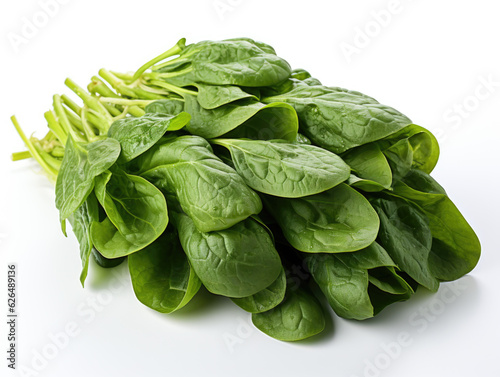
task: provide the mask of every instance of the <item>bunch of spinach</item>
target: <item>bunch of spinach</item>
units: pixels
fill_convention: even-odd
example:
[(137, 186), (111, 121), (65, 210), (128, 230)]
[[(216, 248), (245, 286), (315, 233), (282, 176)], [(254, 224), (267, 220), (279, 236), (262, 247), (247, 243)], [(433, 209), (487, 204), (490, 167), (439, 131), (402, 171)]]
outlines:
[(53, 97), (53, 109), (45, 113), (49, 130), (45, 138), (26, 137), (14, 116), (12, 121), (29, 150), (12, 154), (14, 161), (34, 157), (55, 184), (56, 204), (64, 233), (68, 219), (79, 242), (82, 267), (81, 281), (84, 285), (91, 255), (101, 267), (112, 268), (127, 260), (135, 294), (143, 304), (166, 314), (183, 308), (203, 286), (211, 293), (228, 297), (237, 305), (251, 314), (256, 327), (278, 340), (295, 341), (321, 333), (326, 323), (320, 292), (339, 317), (361, 320), (373, 317), (389, 304), (409, 299), (419, 286), (436, 292), (441, 282), (457, 279), (474, 269), (480, 255), (480, 244), (475, 234), (441, 186), (429, 175), (437, 163), (440, 148), (431, 132), (412, 123), (405, 115), (359, 92), (324, 85), (304, 70), (292, 70), (271, 46), (245, 38), (218, 41), (205, 41), (186, 46), (184, 39), (130, 75), (101, 69), (85, 90), (68, 78), (66, 85), (83, 101), (81, 106), (65, 95)]

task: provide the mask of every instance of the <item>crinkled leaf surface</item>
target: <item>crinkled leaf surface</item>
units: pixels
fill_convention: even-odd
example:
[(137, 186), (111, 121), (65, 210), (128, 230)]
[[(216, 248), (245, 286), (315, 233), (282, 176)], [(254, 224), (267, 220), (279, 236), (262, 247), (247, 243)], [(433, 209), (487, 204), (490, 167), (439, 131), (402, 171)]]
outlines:
[(179, 241), (177, 232), (168, 230), (151, 244), (142, 250), (129, 256), (128, 261), (133, 288), (137, 298), (145, 305), (162, 313), (171, 313), (185, 306), (197, 292), (202, 284), (192, 269)]
[(370, 245), (376, 239), (379, 227), (379, 220), (376, 213), (368, 201), (359, 193), (346, 184), (342, 183), (335, 187), (322, 193), (301, 198), (282, 198), (265, 196), (265, 202), (266, 208), (273, 216), (280, 226), (284, 235), (293, 247), (301, 251), (312, 253), (324, 252), (328, 253), (349, 252), (362, 249)]
[(282, 302), (285, 296), (286, 288), (286, 276), (285, 271), (283, 268), (282, 271), (276, 280), (272, 284), (260, 291), (250, 296), (239, 298), (232, 298), (232, 301), (241, 308), (246, 311), (252, 313), (259, 313), (267, 311), (275, 307)]
[(432, 240), (432, 236), (429, 227), (429, 221), (423, 212), (416, 207), (411, 205), (406, 201), (402, 199), (394, 197), (388, 197), (387, 199), (381, 198), (375, 199), (371, 201), (380, 218), (380, 230), (378, 238), (379, 242), (384, 248), (396, 263), (399, 268), (404, 271), (412, 278), (420, 284), (433, 291), (438, 289), (439, 283), (431, 271), (429, 264), (429, 255), (431, 250)]
[(285, 93), (262, 99), (264, 103), (275, 102), (285, 102), (291, 104), (297, 112), (301, 123), (301, 131), (317, 145), (337, 153), (341, 153), (357, 146), (381, 139), (396, 132), (411, 123), (408, 118), (393, 108), (381, 104), (370, 97), (362, 95), (358, 92), (349, 91), (339, 88), (318, 85), (310, 86), (302, 83), (297, 85), (291, 90)]
[(325, 326), (325, 319), (323, 310), (318, 300), (308, 291), (301, 287), (294, 289), (287, 289), (286, 297), (281, 303), (271, 310), (261, 313), (256, 313), (252, 314), (252, 322), (259, 330), (276, 339), (284, 341), (296, 341), (308, 338), (322, 332)]
[(251, 218), (242, 221), (228, 229), (206, 233), (198, 231), (192, 220), (186, 214), (174, 211), (172, 215), (179, 233), (181, 243), (193, 268), (205, 287), (212, 293), (237, 298), (253, 295), (263, 290), (276, 280), (282, 269), (280, 258), (266, 229), (258, 222)]
[(98, 199), (105, 211), (107, 216), (103, 222), (94, 222), (91, 229), (92, 239), (99, 252), (106, 258), (116, 258), (125, 256), (140, 250), (154, 241), (162, 234), (168, 223), (168, 217), (166, 201), (161, 191), (148, 181), (141, 177), (128, 174), (116, 168), (112, 173), (108, 171), (97, 178), (95, 192)]
[(190, 118), (189, 114), (183, 112), (175, 116), (171, 115), (157, 113), (145, 115), (137, 118), (133, 117), (129, 117), (115, 121), (111, 126), (108, 132), (108, 136), (119, 141), (121, 148), (121, 155), (120, 159), (124, 162), (129, 161), (143, 153), (156, 144), (167, 131), (176, 131), (182, 128), (189, 122)]
[(165, 139), (132, 163), (140, 169), (139, 174), (167, 193), (176, 196), (182, 208), (191, 218), (199, 230), (203, 232), (226, 229), (245, 219), (250, 215), (259, 213), (262, 208), (262, 204), (257, 194), (249, 188), (235, 170), (223, 163), (219, 158), (214, 155), (208, 142), (202, 138), (195, 136), (183, 136)]
[(56, 207), (60, 212), (60, 220), (63, 221), (76, 211), (83, 203), (94, 187), (94, 178), (110, 168), (118, 158), (120, 154), (120, 143), (114, 139), (110, 138), (101, 139), (90, 143), (76, 143), (71, 136), (69, 136), (65, 148), (64, 157), (57, 177), (56, 186)]
[(226, 104), (211, 110), (207, 110), (200, 106), (196, 97), (189, 95), (185, 95), (185, 110), (193, 117), (187, 128), (192, 134), (207, 138), (215, 138), (224, 135), (228, 138), (242, 138), (261, 139), (265, 140), (270, 139), (283, 139), (291, 142), (295, 139), (298, 131), (298, 120), (296, 112), (290, 105), (283, 103), (265, 104), (252, 100), (245, 100)]
[(292, 144), (279, 141), (268, 141), (237, 139), (216, 139), (214, 143), (222, 145), (229, 149), (235, 169), (243, 178), (248, 185), (255, 190), (268, 194), (283, 197), (301, 197), (319, 193), (334, 187), (349, 178), (350, 168), (340, 157), (326, 150), (312, 145)]

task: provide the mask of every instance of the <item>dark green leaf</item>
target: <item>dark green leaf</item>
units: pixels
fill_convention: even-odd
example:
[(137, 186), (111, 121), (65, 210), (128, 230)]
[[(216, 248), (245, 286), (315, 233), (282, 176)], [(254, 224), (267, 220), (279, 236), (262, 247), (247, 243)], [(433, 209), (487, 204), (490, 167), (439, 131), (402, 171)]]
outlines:
[(56, 207), (60, 212), (60, 218), (62, 222), (77, 210), (83, 203), (92, 190), (94, 185), (94, 178), (108, 169), (113, 165), (120, 155), (120, 145), (118, 141), (110, 138), (102, 139), (89, 143), (76, 143), (70, 135), (65, 148), (64, 157), (57, 177), (56, 188)]
[(177, 232), (167, 230), (160, 238), (142, 250), (129, 256), (128, 261), (133, 288), (138, 299), (145, 305), (157, 311), (164, 313), (171, 313), (185, 306), (199, 290), (201, 283), (191, 267), (178, 239)]
[(252, 313), (259, 313), (267, 311), (275, 307), (283, 301), (286, 290), (286, 275), (284, 269), (282, 271), (276, 280), (269, 286), (253, 295), (240, 298), (232, 298), (232, 301), (237, 305), (246, 311)]
[(138, 173), (165, 192), (176, 197), (183, 209), (192, 219), (198, 229), (203, 232), (226, 229), (232, 226), (251, 215), (259, 213), (262, 208), (262, 204), (257, 194), (249, 188), (235, 170), (225, 164), (214, 155), (208, 142), (202, 138), (195, 136), (183, 136), (166, 139), (132, 162), (141, 169)]
[(263, 290), (276, 280), (282, 268), (280, 258), (266, 229), (256, 221), (250, 218), (240, 222), (228, 229), (206, 233), (198, 231), (193, 222), (186, 214), (174, 211), (172, 215), (179, 233), (181, 243), (193, 268), (206, 288), (212, 293), (237, 298), (253, 295)]
[(334, 253), (355, 251), (369, 246), (376, 238), (379, 226), (379, 220), (376, 213), (367, 200), (360, 194), (345, 184), (340, 184), (334, 188), (318, 194), (306, 197), (293, 199), (274, 197), (265, 197), (266, 208), (273, 216), (280, 226), (286, 238), (294, 248), (304, 252), (315, 253), (321, 252)]
[(339, 88), (316, 85), (312, 86), (303, 83), (297, 85), (291, 90), (285, 93), (262, 99), (264, 103), (277, 102), (285, 102), (291, 104), (297, 112), (301, 123), (301, 131), (317, 145), (337, 153), (341, 153), (357, 146), (381, 139), (396, 132), (411, 123), (407, 117), (390, 107), (381, 104), (370, 97), (354, 92)]
[(252, 322), (259, 330), (276, 339), (284, 341), (296, 341), (308, 338), (317, 334), (323, 331), (325, 327), (325, 315), (319, 301), (308, 291), (300, 287), (296, 289), (287, 289), (286, 297), (281, 303), (271, 310), (261, 313), (256, 313), (252, 314)]
[(166, 202), (162, 193), (153, 185), (143, 178), (129, 174), (114, 168), (113, 173), (107, 172), (97, 178), (95, 192), (99, 201), (106, 212), (107, 218), (101, 222), (94, 222), (91, 229), (92, 239), (97, 249), (104, 257), (112, 259), (125, 256), (140, 250), (151, 243), (163, 233), (168, 223), (168, 216)]
[(349, 178), (350, 169), (341, 158), (330, 152), (316, 146), (286, 143), (281, 141), (268, 141), (237, 139), (215, 139), (214, 143), (224, 146), (230, 150), (235, 169), (243, 178), (248, 186), (258, 191), (268, 194), (283, 197), (301, 197), (319, 193), (334, 187)]
[(190, 118), (189, 114), (183, 112), (175, 116), (163, 114), (148, 114), (138, 118), (130, 117), (113, 122), (108, 132), (108, 136), (119, 141), (121, 148), (121, 155), (120, 157), (123, 162), (128, 162), (146, 151), (159, 141), (166, 131), (176, 131), (182, 128), (189, 122)]
[(254, 100), (245, 100), (224, 105), (214, 109), (208, 110), (201, 107), (195, 97), (186, 95), (185, 100), (185, 109), (192, 117), (191, 121), (188, 126), (188, 130), (193, 134), (207, 138), (215, 138), (224, 135), (228, 138), (241, 138), (245, 137), (253, 139), (282, 139), (290, 141), (295, 140), (298, 129), (298, 120), (296, 112), (290, 105), (283, 103), (279, 103), (266, 105)]
[(380, 243), (396, 263), (399, 268), (404, 271), (420, 284), (433, 291), (438, 289), (439, 283), (431, 271), (429, 265), (429, 258), (432, 242), (431, 232), (429, 228), (429, 221), (425, 214), (416, 207), (411, 205), (403, 199), (392, 197), (386, 199), (379, 198), (371, 201), (379, 216), (380, 220), (380, 230), (378, 238)]

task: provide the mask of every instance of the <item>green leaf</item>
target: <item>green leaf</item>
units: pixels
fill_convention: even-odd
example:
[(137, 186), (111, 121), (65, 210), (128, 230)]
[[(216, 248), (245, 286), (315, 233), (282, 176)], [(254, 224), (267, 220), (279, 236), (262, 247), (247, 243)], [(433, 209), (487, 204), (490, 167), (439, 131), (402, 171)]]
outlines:
[(110, 138), (102, 139), (89, 143), (76, 143), (70, 135), (65, 147), (64, 157), (57, 177), (56, 186), (56, 207), (60, 212), (60, 220), (63, 221), (76, 211), (83, 203), (94, 187), (94, 178), (110, 168), (118, 158), (120, 154), (120, 145), (118, 141)]
[[(274, 50), (269, 46), (246, 38), (220, 41), (204, 41), (187, 46), (181, 53), (179, 57), (163, 64), (160, 71), (171, 71), (169, 65), (176, 64), (177, 74), (164, 79), (168, 82), (178, 86), (184, 86), (196, 83), (204, 83), (214, 85), (233, 85), (255, 87), (273, 85), (287, 78), (291, 71), (287, 62), (275, 55)], [(179, 66), (179, 62), (185, 63)]]
[(368, 285), (369, 283), (367, 270), (361, 268), (351, 267), (338, 258), (336, 254), (315, 254), (307, 257), (307, 264), (311, 274), (337, 315), (346, 318), (361, 320), (373, 317), (374, 313), (368, 292)]
[(165, 139), (133, 162), (134, 166), (138, 166), (140, 170), (138, 174), (147, 179), (166, 193), (175, 196), (183, 209), (192, 219), (198, 229), (203, 232), (226, 229), (243, 220), (249, 216), (261, 212), (262, 204), (257, 194), (249, 188), (235, 170), (223, 163), (219, 158), (214, 155), (208, 142), (202, 138), (195, 136), (182, 136), (174, 138)]
[(306, 197), (293, 199), (274, 197), (264, 197), (266, 208), (273, 216), (280, 226), (286, 238), (294, 248), (304, 252), (313, 253), (323, 252), (327, 253), (350, 252), (367, 247), (375, 240), (379, 227), (379, 220), (376, 213), (367, 200), (360, 194), (345, 184), (340, 184), (334, 188), (318, 194)]
[(433, 291), (438, 290), (439, 283), (431, 271), (429, 265), (429, 256), (431, 248), (432, 240), (431, 232), (429, 228), (429, 221), (425, 214), (416, 207), (411, 205), (405, 200), (394, 197), (390, 197), (387, 199), (379, 198), (371, 201), (379, 216), (380, 220), (380, 230), (378, 238), (380, 243), (396, 263), (399, 268), (420, 284)]
[(296, 289), (287, 289), (286, 297), (277, 307), (265, 312), (252, 314), (252, 322), (259, 330), (276, 339), (284, 341), (296, 341), (308, 338), (317, 334), (323, 331), (325, 326), (325, 315), (318, 300), (308, 291), (300, 287)]
[(342, 155), (343, 160), (351, 167), (357, 176), (351, 176), (349, 183), (352, 186), (368, 192), (379, 191), (390, 188), (392, 181), (392, 174), (390, 166), (386, 158), (377, 145), (373, 143), (370, 143), (350, 150)]
[(92, 257), (93, 255), (95, 261), (100, 267), (105, 268), (112, 268), (116, 267), (125, 261), (127, 257), (123, 257), (111, 259), (104, 257), (97, 249), (93, 248), (92, 251)]
[(133, 288), (137, 298), (145, 305), (161, 313), (171, 313), (185, 306), (199, 290), (201, 283), (191, 267), (187, 258), (179, 242), (177, 232), (168, 230), (154, 242), (142, 250), (129, 256), (128, 261)]
[(179, 233), (181, 243), (193, 268), (205, 287), (211, 292), (215, 294), (238, 298), (253, 295), (263, 290), (276, 280), (282, 268), (280, 258), (266, 229), (251, 217), (240, 222), (228, 229), (206, 233), (198, 231), (192, 220), (185, 214), (173, 210), (172, 215)]
[[(380, 245), (374, 243), (369, 248), (351, 253), (335, 254), (311, 254), (305, 259), (311, 274), (337, 315), (346, 318), (360, 320), (371, 318), (391, 303), (409, 298), (413, 292), (412, 288), (400, 277), (395, 273), (394, 264), (385, 251)], [(374, 287), (380, 287), (389, 293), (382, 301)]]
[(425, 128), (412, 124), (410, 124), (397, 132), (377, 142), (382, 151), (388, 149), (399, 141), (404, 140), (408, 140), (411, 146), (413, 156), (412, 160), (412, 168), (421, 170), (429, 174), (434, 168), (437, 163), (439, 156), (439, 146), (437, 141), (433, 134)]
[(120, 158), (124, 163), (133, 159), (146, 151), (159, 141), (162, 136), (168, 131), (176, 131), (182, 128), (189, 122), (190, 118), (189, 114), (183, 112), (175, 116), (162, 114), (149, 114), (138, 118), (130, 117), (113, 122), (108, 132), (108, 136), (119, 141), (121, 148), (121, 154)]
[(190, 133), (206, 138), (215, 138), (223, 135), (228, 138), (275, 139), (283, 139), (289, 141), (295, 140), (298, 130), (298, 119), (295, 110), (289, 105), (284, 103), (266, 104), (252, 100), (243, 100), (236, 103), (231, 103), (209, 110), (202, 108), (195, 96), (185, 95), (185, 109), (192, 117), (191, 121), (187, 127)]
[(394, 267), (388, 266), (384, 266), (373, 269), (369, 271), (369, 282), (374, 285), (379, 289), (385, 292), (396, 295), (402, 294), (406, 294), (409, 292), (413, 292), (413, 290), (409, 284), (400, 276), (395, 271)]
[(114, 169), (112, 173), (108, 171), (96, 179), (95, 193), (107, 216), (103, 222), (93, 222), (91, 229), (92, 239), (97, 249), (104, 257), (112, 259), (126, 256), (144, 248), (160, 236), (168, 225), (168, 217), (166, 201), (162, 193), (152, 184), (140, 177), (128, 174), (118, 169)]
[(250, 296), (239, 298), (232, 298), (232, 301), (241, 308), (246, 311), (252, 313), (259, 313), (267, 311), (275, 307), (282, 302), (285, 296), (286, 288), (286, 275), (283, 268), (282, 271), (276, 280), (272, 284), (260, 291)]
[(268, 141), (237, 139), (217, 139), (212, 141), (229, 149), (235, 169), (243, 178), (248, 186), (258, 191), (268, 194), (283, 197), (301, 197), (319, 193), (334, 187), (349, 178), (350, 169), (341, 158), (330, 152), (316, 146), (308, 145), (292, 144), (280, 141)]
[(413, 149), (410, 143), (409, 139), (403, 139), (398, 141), (392, 145), (388, 148), (383, 151), (384, 155), (386, 156), (391, 168), (393, 179), (395, 181), (399, 180), (402, 178), (411, 170), (413, 162)]
[(199, 83), (195, 85), (198, 89), (197, 100), (201, 107), (208, 110), (216, 108), (241, 99), (252, 98), (258, 101), (258, 98), (252, 94), (246, 92), (238, 86), (224, 85), (210, 85)]
[(411, 123), (408, 118), (393, 108), (381, 104), (372, 98), (359, 93), (339, 88), (316, 85), (310, 86), (304, 83), (297, 83), (293, 89), (285, 93), (262, 99), (264, 103), (279, 102), (286, 102), (293, 106), (296, 110), (301, 123), (301, 131), (317, 145), (336, 153), (341, 153), (358, 146), (381, 139), (396, 132)]
[(394, 194), (407, 199), (419, 206), (429, 218), (429, 226), (432, 233), (432, 248), (429, 259), (430, 268), (434, 275), (439, 279), (448, 281), (457, 279), (471, 271), (477, 265), (481, 252), (481, 247), (478, 237), (454, 204), (445, 193), (443, 188), (428, 175), (420, 170), (412, 170), (402, 182), (397, 182), (394, 186)]
[(184, 111), (184, 101), (181, 99), (167, 99), (155, 101), (147, 105), (145, 109), (146, 114), (166, 114), (174, 116), (179, 114)]
[(80, 256), (82, 263), (82, 271), (80, 277), (81, 284), (84, 285), (88, 272), (89, 261), (91, 252), (93, 248), (93, 243), (91, 237), (91, 232), (90, 230), (92, 222), (98, 221), (99, 217), (98, 205), (97, 200), (94, 194), (90, 193), (84, 202), (69, 218), (73, 231), (80, 245)]

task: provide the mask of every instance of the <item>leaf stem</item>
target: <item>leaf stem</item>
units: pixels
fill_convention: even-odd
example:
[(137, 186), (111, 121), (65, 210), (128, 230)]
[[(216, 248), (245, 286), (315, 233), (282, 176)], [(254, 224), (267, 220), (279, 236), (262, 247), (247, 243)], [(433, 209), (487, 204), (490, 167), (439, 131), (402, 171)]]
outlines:
[(168, 50), (151, 60), (146, 63), (137, 70), (132, 78), (132, 81), (136, 81), (147, 69), (159, 62), (167, 58), (180, 53), (185, 47), (186, 38), (182, 38), (177, 42), (175, 46)]
[(19, 135), (24, 142), (30, 152), (31, 156), (36, 160), (54, 182), (57, 176), (57, 172), (52, 169), (44, 160), (38, 152), (34, 146), (24, 133), (17, 120), (15, 116), (11, 116), (11, 120)]
[(17, 161), (25, 159), (32, 158), (32, 156), (30, 152), (28, 151), (24, 151), (20, 152), (15, 152), (11, 154), (12, 161)]

